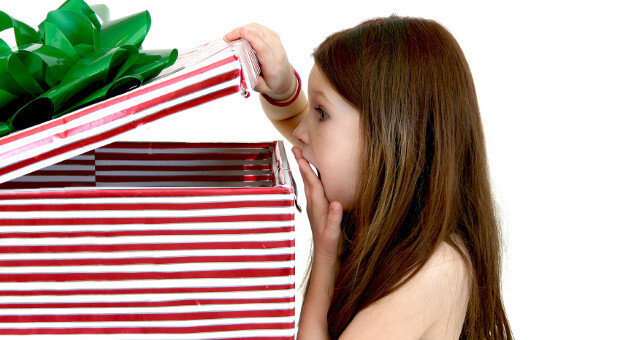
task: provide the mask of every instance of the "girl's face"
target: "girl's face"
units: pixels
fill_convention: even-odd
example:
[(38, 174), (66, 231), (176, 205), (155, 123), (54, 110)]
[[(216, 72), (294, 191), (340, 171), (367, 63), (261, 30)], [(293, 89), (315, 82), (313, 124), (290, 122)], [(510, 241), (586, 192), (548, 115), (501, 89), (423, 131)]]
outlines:
[(294, 132), (294, 137), (301, 142), (302, 156), (316, 168), (324, 188), (325, 195), (329, 202), (337, 201), (341, 203), (345, 211), (350, 209), (356, 195), (356, 187), (361, 151), (360, 113), (347, 100), (340, 96), (317, 66), (313, 66), (308, 83), (308, 96), (310, 108), (309, 114), (303, 119)]

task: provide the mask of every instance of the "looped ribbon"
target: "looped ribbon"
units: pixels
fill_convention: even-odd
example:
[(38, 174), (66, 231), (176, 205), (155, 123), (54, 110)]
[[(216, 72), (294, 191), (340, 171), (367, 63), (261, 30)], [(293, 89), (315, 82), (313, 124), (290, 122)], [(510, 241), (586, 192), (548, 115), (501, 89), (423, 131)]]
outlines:
[(150, 28), (151, 20), (148, 10), (115, 20), (109, 20), (109, 11), (105, 5), (88, 6), (83, 0), (68, 0), (56, 10), (51, 11), (38, 27), (38, 32), (26, 24), (0, 11), (0, 32), (12, 28), (17, 46), (12, 48), (0, 38), (0, 137), (14, 131), (24, 129), (63, 115), (82, 107), (121, 94), (139, 86), (153, 78), (176, 61), (179, 52), (175, 49), (155, 50), (142, 50), (141, 46)]

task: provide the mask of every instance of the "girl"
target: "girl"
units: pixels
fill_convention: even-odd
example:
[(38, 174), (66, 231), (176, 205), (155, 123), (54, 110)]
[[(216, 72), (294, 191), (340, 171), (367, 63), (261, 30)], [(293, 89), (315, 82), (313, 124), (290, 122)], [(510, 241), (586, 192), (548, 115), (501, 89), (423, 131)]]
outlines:
[(500, 287), (500, 236), (491, 195), (482, 127), (473, 81), (464, 55), (452, 35), (435, 21), (393, 16), (366, 21), (355, 27), (331, 35), (314, 52), (315, 64), (309, 77), (307, 102), (298, 75), (291, 66), (277, 33), (255, 23), (236, 29), (225, 36), (228, 41), (242, 37), (250, 42), (260, 61), (262, 75), (254, 89), (260, 92), (263, 109), (276, 128), (295, 145), (293, 149), (305, 186), (307, 209), (313, 236), (312, 268), (299, 322), (298, 339), (512, 339), (502, 301)]

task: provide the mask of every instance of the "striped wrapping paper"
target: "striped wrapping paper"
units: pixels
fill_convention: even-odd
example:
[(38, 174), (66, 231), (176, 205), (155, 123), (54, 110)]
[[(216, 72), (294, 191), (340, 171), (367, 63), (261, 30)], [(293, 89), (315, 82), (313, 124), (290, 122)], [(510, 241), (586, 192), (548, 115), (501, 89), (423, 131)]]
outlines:
[(131, 339), (294, 339), (294, 188), (281, 142), (268, 143), (113, 143), (0, 185), (0, 337), (82, 339), (104, 338)]
[(0, 138), (0, 183), (19, 177), (34, 171), (115, 141), (121, 134), (137, 127), (218, 98), (238, 93), (248, 96), (260, 72), (259, 65), (255, 53), (247, 41), (243, 40), (227, 43), (222, 40), (216, 40), (179, 56), (175, 64), (165, 70), (155, 79), (148, 84), (126, 93), (92, 105), (55, 119), (21, 131)]

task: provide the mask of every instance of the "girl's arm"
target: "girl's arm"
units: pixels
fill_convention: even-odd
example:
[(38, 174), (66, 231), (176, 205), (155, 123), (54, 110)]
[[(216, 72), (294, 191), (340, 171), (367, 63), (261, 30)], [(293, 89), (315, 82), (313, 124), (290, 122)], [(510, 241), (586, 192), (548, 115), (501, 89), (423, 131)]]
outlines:
[(338, 265), (338, 250), (341, 232), (340, 232), (343, 209), (339, 202), (333, 202), (329, 203), (325, 196), (321, 181), (312, 170), (309, 164), (303, 157), (299, 148), (295, 146), (292, 150), (298, 163), (305, 187), (305, 192), (307, 199), (307, 213), (309, 217), (313, 238), (313, 265), (307, 293), (302, 307), (297, 338), (299, 340), (329, 339), (327, 316), (333, 294), (335, 277)]
[[(279, 37), (277, 33), (263, 26), (256, 24), (250, 24), (235, 29), (224, 36), (224, 40), (228, 41), (243, 38), (249, 42), (256, 53), (260, 64), (261, 72), (254, 89), (262, 94), (260, 99), (264, 112), (278, 131), (295, 146), (299, 143), (292, 134), (295, 129), (309, 110), (308, 102), (300, 83), (300, 78), (296, 77), (293, 68), (288, 59)], [(265, 100), (264, 95), (269, 97), (271, 102)]]
[[(260, 96), (260, 100), (263, 110), (275, 128), (289, 141), (295, 146), (299, 146), (299, 141), (293, 137), (293, 132), (308, 112), (309, 110), (309, 103), (301, 87), (297, 90), (300, 92), (296, 100), (288, 106), (276, 106), (270, 103), (262, 96)], [(282, 101), (282, 103), (286, 103), (294, 99), (291, 99)]]

